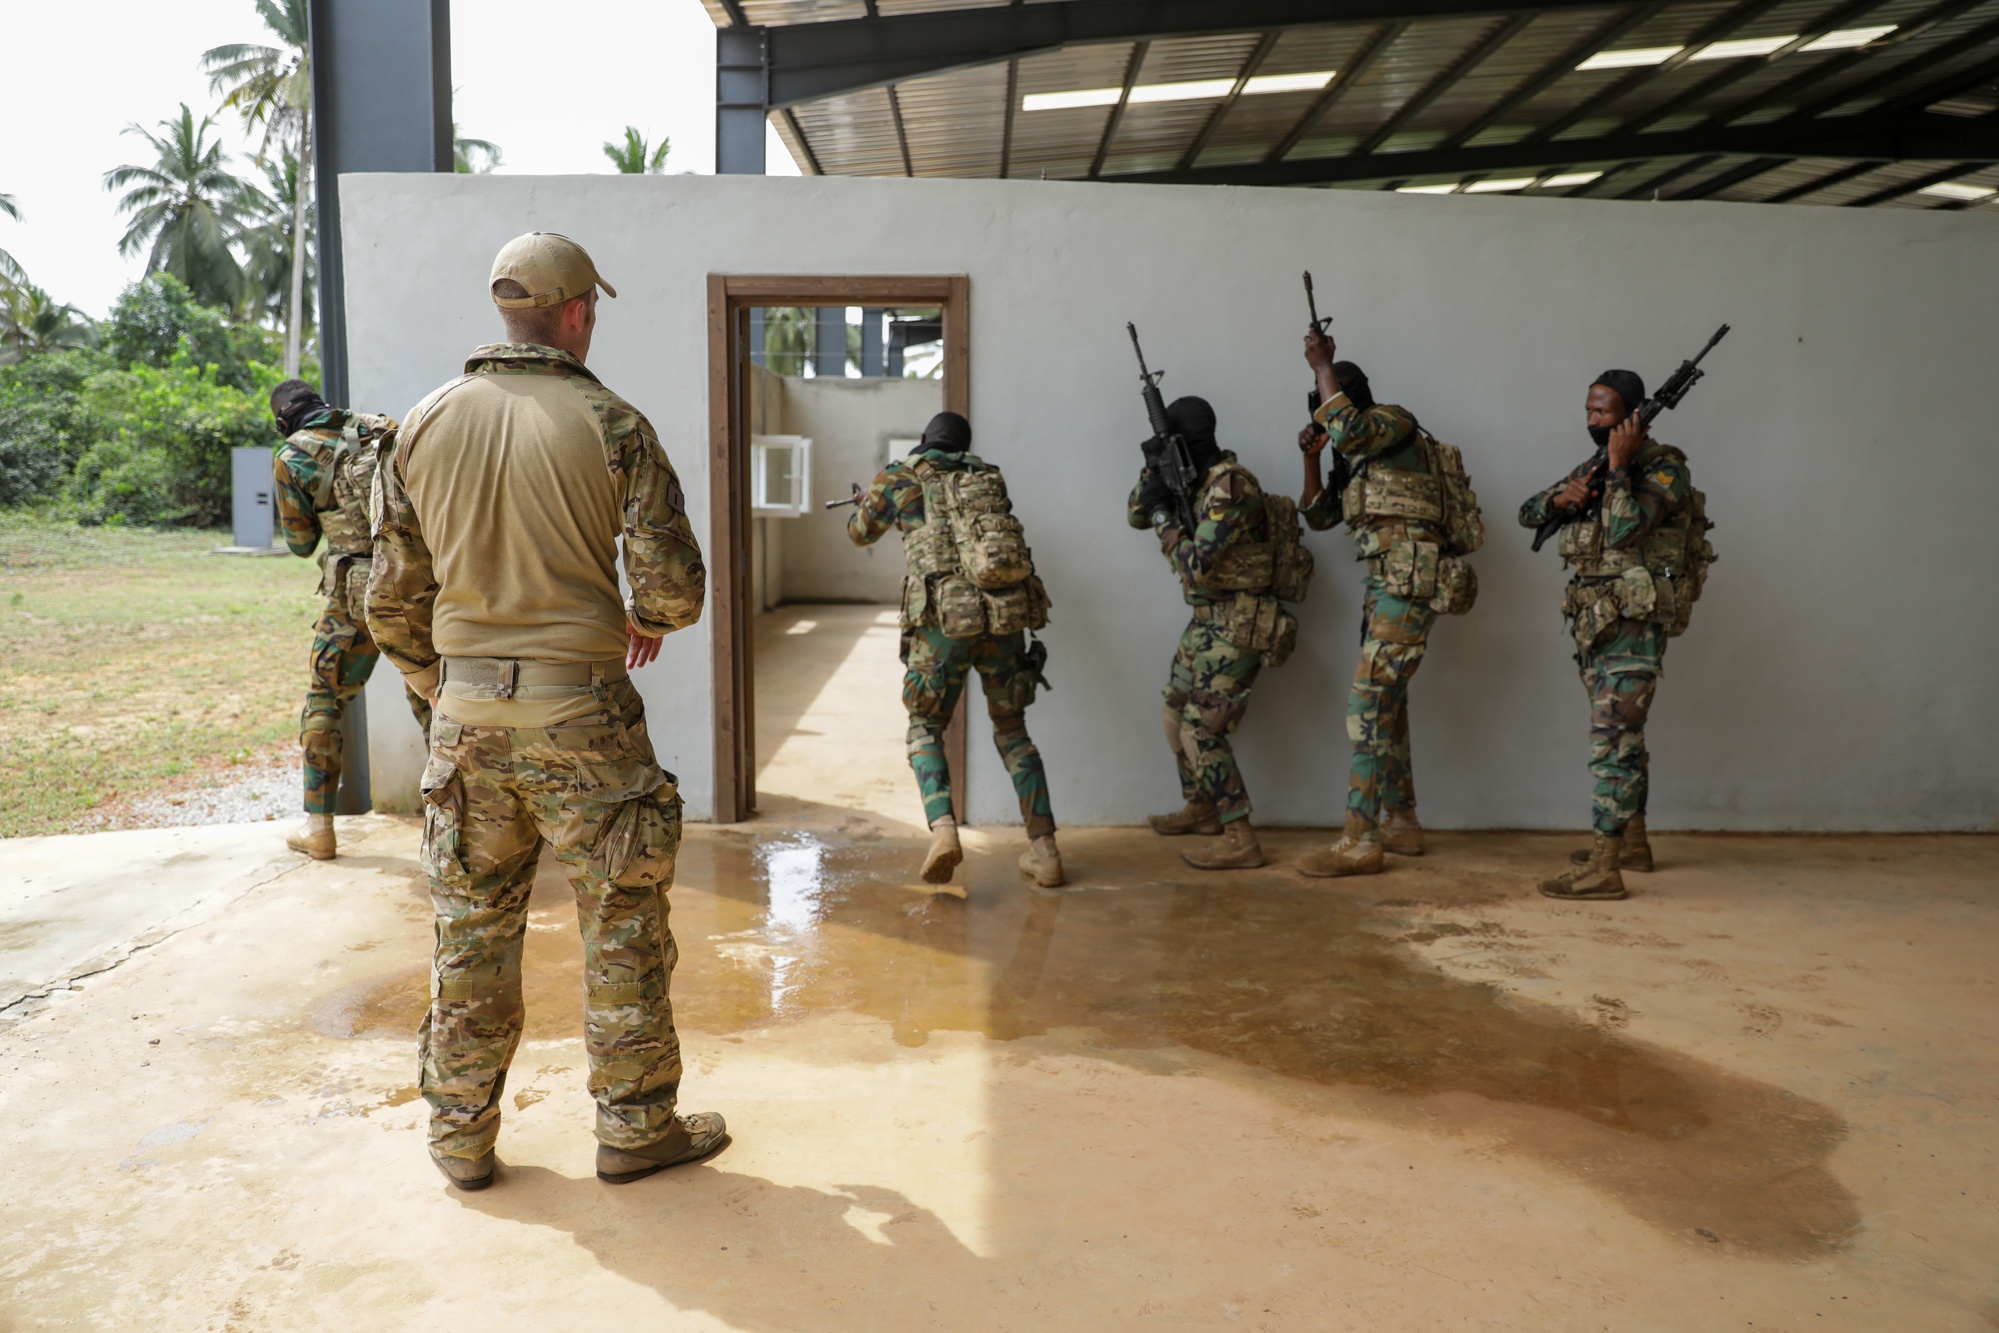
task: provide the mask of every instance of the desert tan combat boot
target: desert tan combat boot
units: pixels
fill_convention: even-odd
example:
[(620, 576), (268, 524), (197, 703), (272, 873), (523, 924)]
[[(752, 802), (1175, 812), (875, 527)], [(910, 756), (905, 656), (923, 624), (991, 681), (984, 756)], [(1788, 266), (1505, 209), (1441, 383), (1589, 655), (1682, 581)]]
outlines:
[(729, 1138), (723, 1116), (718, 1113), (691, 1113), (676, 1115), (670, 1132), (654, 1143), (639, 1147), (619, 1149), (599, 1143), (596, 1155), (596, 1172), (600, 1180), (613, 1184), (629, 1183), (670, 1167), (701, 1160), (727, 1146)]
[(1544, 881), (1539, 886), (1539, 891), (1548, 897), (1572, 900), (1609, 900), (1622, 899), (1628, 896), (1620, 871), (1622, 840), (1600, 834), (1595, 836), (1591, 857), (1585, 864), (1573, 867), (1556, 878)]
[(1165, 836), (1175, 836), (1188, 834), (1215, 835), (1223, 831), (1214, 806), (1206, 802), (1187, 802), (1180, 811), (1148, 817), (1148, 823), (1155, 833)]
[(475, 1158), (458, 1157), (432, 1151), (432, 1161), (454, 1187), (467, 1192), (482, 1190), (493, 1183), (496, 1165), (496, 1154), (490, 1147), (485, 1153)]
[(964, 859), (955, 817), (948, 815), (940, 818), (931, 825), (933, 836), (921, 870), (921, 877), (925, 883), (939, 885), (949, 883), (956, 868)]
[(1342, 836), (1331, 848), (1306, 854), (1295, 864), (1298, 871), (1306, 876), (1330, 878), (1381, 873), (1384, 867), (1383, 843), (1376, 837), (1366, 836), (1370, 831), (1358, 816), (1349, 811)]
[(1182, 852), (1183, 860), (1197, 869), (1210, 870), (1256, 868), (1266, 864), (1258, 837), (1247, 816), (1222, 824), (1222, 834), (1215, 842), (1198, 851)]
[[(1644, 815), (1632, 817), (1626, 827), (1620, 857), (1620, 869), (1648, 874), (1654, 870), (1653, 852), (1648, 839)], [(1594, 847), (1572, 851), (1571, 863), (1578, 866), (1586, 865), (1594, 854)]]
[(1034, 838), (1028, 850), (1022, 854), (1018, 863), (1021, 873), (1031, 878), (1039, 886), (1045, 888), (1059, 888), (1066, 882), (1060, 854), (1053, 833)]
[(287, 847), (315, 859), (333, 859), (336, 855), (336, 838), (332, 816), (327, 814), (308, 814), (305, 823), (287, 837)]
[(1386, 852), (1406, 856), (1422, 856), (1426, 848), (1424, 831), (1413, 808), (1386, 810), (1380, 827), (1381, 845)]

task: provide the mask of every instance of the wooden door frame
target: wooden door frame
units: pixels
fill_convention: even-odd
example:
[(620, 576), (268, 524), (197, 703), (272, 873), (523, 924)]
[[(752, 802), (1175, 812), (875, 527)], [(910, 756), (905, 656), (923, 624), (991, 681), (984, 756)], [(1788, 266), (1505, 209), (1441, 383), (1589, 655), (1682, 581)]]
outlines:
[[(747, 432), (741, 368), (747, 361), (747, 313), (753, 306), (939, 307), (943, 319), (943, 407), (969, 417), (969, 279), (965, 276), (708, 275), (708, 305), (710, 450), (709, 612), (713, 638), (714, 759), (715, 822), (740, 823), (754, 811), (755, 739)], [(967, 772), (964, 709), (956, 709), (944, 737), (958, 817), (964, 823)]]

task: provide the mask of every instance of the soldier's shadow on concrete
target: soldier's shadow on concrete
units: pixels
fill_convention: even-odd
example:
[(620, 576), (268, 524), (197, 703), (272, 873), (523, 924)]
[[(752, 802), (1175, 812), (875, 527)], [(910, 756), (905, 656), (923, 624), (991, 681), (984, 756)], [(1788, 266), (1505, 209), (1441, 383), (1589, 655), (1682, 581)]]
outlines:
[(918, 1207), (898, 1191), (868, 1185), (788, 1186), (729, 1170), (727, 1151), (703, 1164), (676, 1168), (622, 1187), (572, 1178), (539, 1166), (506, 1167), (494, 1189), (451, 1196), (465, 1207), (492, 1217), (566, 1233), (607, 1271), (652, 1288), (681, 1311), (704, 1311), (741, 1329), (875, 1330), (891, 1327), (946, 1327), (962, 1316), (992, 1275), (989, 1263), (971, 1251), (934, 1212)]

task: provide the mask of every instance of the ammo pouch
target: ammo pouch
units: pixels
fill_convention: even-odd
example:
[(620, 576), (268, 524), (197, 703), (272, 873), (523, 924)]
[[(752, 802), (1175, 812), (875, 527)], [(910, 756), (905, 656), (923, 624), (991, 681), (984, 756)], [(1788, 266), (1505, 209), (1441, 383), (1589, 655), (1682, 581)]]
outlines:
[(1219, 636), (1234, 647), (1263, 654), (1267, 666), (1280, 667), (1296, 649), (1298, 621), (1275, 597), (1239, 591), (1231, 599), (1193, 607), (1193, 619), (1213, 624)]
[(1624, 583), (1622, 578), (1593, 580), (1575, 579), (1565, 589), (1563, 609), (1580, 654), (1587, 654), (1612, 633), (1617, 622), (1625, 616), (1620, 593)]
[(904, 578), (899, 628), (906, 631), (927, 625), (935, 626), (949, 638), (967, 638), (989, 633), (1000, 636), (1047, 626), (1050, 602), (1039, 576), (1031, 574), (1016, 585), (1000, 589), (982, 589), (962, 573), (929, 580), (912, 573)]
[(935, 580), (930, 587), (930, 601), (933, 623), (949, 638), (969, 638), (985, 633), (987, 625), (986, 599), (977, 585), (962, 574), (951, 574)]
[(1381, 583), (1383, 593), (1410, 601), (1428, 601), (1438, 596), (1442, 549), (1433, 541), (1419, 540), (1403, 534), (1389, 538), (1380, 551), (1367, 557), (1369, 572)]
[(1475, 603), (1478, 591), (1478, 583), (1475, 570), (1468, 560), (1458, 556), (1443, 556), (1438, 563), (1436, 591), (1430, 601), (1431, 610), (1443, 615), (1462, 615), (1468, 612)]

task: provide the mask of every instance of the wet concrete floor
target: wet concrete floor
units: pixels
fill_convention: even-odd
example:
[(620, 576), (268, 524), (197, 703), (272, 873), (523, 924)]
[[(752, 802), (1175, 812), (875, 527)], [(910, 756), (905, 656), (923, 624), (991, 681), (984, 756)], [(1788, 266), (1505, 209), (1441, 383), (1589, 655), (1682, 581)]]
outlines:
[[(579, 1327), (607, 1318), (677, 1329), (1244, 1327), (1283, 1328), (1976, 1328), (1997, 1326), (1993, 1048), (1999, 839), (1660, 838), (1663, 867), (1625, 904), (1550, 904), (1530, 887), (1568, 844), (1552, 836), (1435, 835), (1433, 854), (1356, 885), (1307, 882), (1285, 868), (1207, 877), (1180, 864), (1175, 843), (1132, 830), (1065, 830), (1074, 888), (1042, 893), (1014, 873), (1017, 830), (975, 831), (961, 901), (914, 886), (918, 840), (867, 817), (691, 830), (671, 904), (682, 960), (672, 988), (688, 1061), (683, 1105), (726, 1112), (737, 1142), (713, 1161), (616, 1190), (594, 1181), (582, 1050), (580, 953), (567, 886), (546, 870), (535, 888), (526, 953), (529, 1027), (507, 1094), (500, 1184), (481, 1195), (454, 1194), (425, 1162), (411, 1038), (425, 1002), (429, 930), (410, 821), (357, 819), (341, 862), (297, 867), (109, 971), (0, 1017), (0, 1152), (9, 1163), (0, 1327), (371, 1327), (447, 1318), (511, 1327)], [(1278, 831), (1272, 850), (1294, 856), (1313, 835)]]

